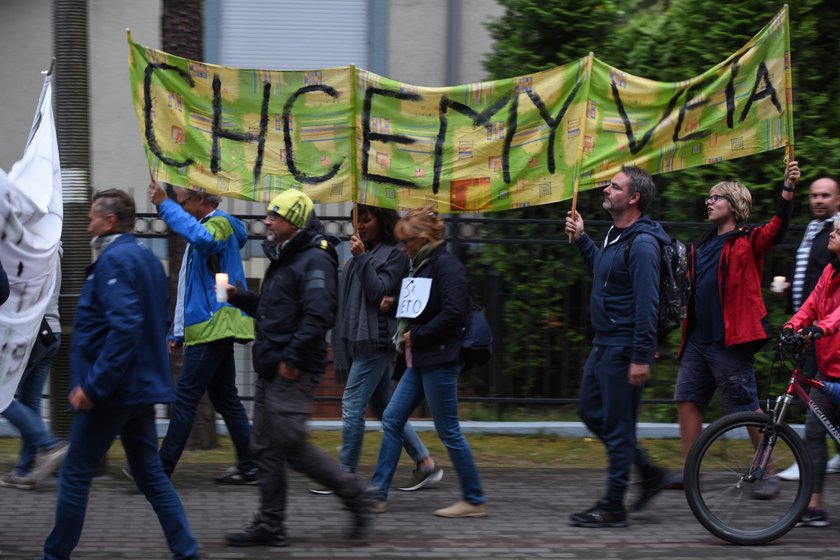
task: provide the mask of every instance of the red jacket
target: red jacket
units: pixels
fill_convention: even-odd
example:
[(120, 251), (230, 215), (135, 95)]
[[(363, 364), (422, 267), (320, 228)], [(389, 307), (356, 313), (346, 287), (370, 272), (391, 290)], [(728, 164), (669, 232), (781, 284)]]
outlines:
[[(765, 254), (782, 239), (787, 228), (792, 205), (781, 198), (778, 211), (765, 226), (743, 227), (725, 240), (718, 267), (718, 281), (724, 324), (724, 346), (730, 346), (748, 343), (762, 343), (770, 337), (770, 330), (766, 318), (767, 314), (762, 295), (762, 280)], [(687, 327), (693, 308), (693, 300), (683, 321), (681, 340), (678, 356), (682, 355), (687, 335)], [(694, 251), (691, 252), (690, 275), (694, 286)]]
[(816, 341), (816, 354), (819, 371), (826, 377), (835, 380), (840, 380), (840, 328), (840, 270), (840, 263), (835, 259), (826, 266), (815, 288), (796, 314), (791, 319), (789, 323), (796, 330), (816, 324), (824, 331), (824, 336)]

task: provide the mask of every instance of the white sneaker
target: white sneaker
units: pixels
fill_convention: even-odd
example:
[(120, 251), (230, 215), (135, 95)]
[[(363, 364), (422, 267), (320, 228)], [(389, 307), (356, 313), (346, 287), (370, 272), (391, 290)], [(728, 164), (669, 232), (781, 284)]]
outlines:
[(840, 473), (840, 454), (836, 454), (827, 462), (826, 469), (826, 474), (833, 474)]
[(780, 479), (788, 481), (798, 481), (800, 476), (797, 462), (795, 463), (777, 475)]

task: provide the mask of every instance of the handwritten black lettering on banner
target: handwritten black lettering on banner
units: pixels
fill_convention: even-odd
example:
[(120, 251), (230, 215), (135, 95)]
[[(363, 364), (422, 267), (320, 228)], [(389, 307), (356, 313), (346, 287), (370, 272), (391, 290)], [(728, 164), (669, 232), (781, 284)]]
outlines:
[(361, 154), (361, 171), (363, 179), (404, 187), (418, 187), (411, 181), (369, 173), (369, 154), (372, 140), (386, 143), (393, 142), (404, 144), (412, 144), (416, 140), (404, 135), (384, 134), (371, 131), (371, 118), (373, 98), (378, 95), (404, 101), (418, 101), (422, 98), (417, 94), (409, 92), (400, 92), (371, 87), (366, 89), (363, 105), (363, 116), (362, 120), (363, 132), (363, 144)]
[[(639, 140), (634, 132), (631, 121), (621, 99), (618, 86), (614, 80), (610, 82), (611, 91), (619, 115), (623, 123), (631, 154), (638, 154), (649, 141), (656, 129), (669, 118), (682, 98), (672, 137), (674, 142), (698, 140), (708, 137), (711, 131), (698, 131), (681, 137), (680, 133), (687, 111), (701, 107), (709, 103), (709, 98), (697, 100), (697, 93), (712, 82), (714, 77), (708, 76), (707, 83), (699, 82), (691, 87), (679, 90), (670, 100), (656, 123), (647, 130)], [(771, 82), (768, 69), (764, 62), (760, 62), (757, 68), (755, 80), (752, 91), (743, 108), (739, 122), (744, 122), (752, 107), (754, 102), (769, 97), (771, 102), (781, 115), (783, 110), (774, 87)], [(735, 93), (734, 80), (740, 68), (737, 58), (729, 67), (730, 76), (725, 89), (726, 109), (726, 123), (729, 129), (734, 127), (733, 118), (735, 110)], [(763, 82), (763, 90), (757, 91)]]
[[(435, 144), (434, 159), (434, 168), (433, 193), (438, 194), (440, 185), (440, 177), (442, 169), (443, 155), (443, 149), (448, 125), (447, 118), (447, 112), (450, 107), (455, 110), (471, 119), (474, 127), (485, 126), (490, 123), (490, 118), (504, 106), (508, 102), (509, 98), (502, 98), (490, 107), (479, 113), (468, 106), (459, 102), (453, 101), (444, 95), (441, 98), (439, 104), (439, 129)], [(505, 166), (503, 159), (503, 167)]]
[(181, 161), (176, 160), (165, 155), (156, 140), (154, 130), (152, 119), (152, 104), (151, 87), (152, 75), (155, 70), (166, 71), (174, 71), (189, 84), (190, 88), (195, 87), (195, 83), (189, 73), (172, 65), (166, 64), (149, 63), (145, 68), (144, 79), (144, 101), (143, 108), (144, 112), (145, 136), (149, 150), (163, 162), (168, 165), (176, 167), (184, 167), (193, 163), (191, 157)]
[(213, 93), (212, 104), (213, 109), (212, 132), (211, 165), (211, 170), (214, 174), (218, 174), (220, 170), (220, 139), (224, 138), (229, 140), (250, 143), (256, 140), (258, 144), (258, 153), (253, 172), (255, 185), (257, 184), (260, 176), (268, 119), (268, 105), (271, 87), (270, 83), (264, 83), (260, 119), (260, 128), (257, 135), (247, 132), (226, 129), (222, 127), (222, 108), (221, 81), (218, 75), (214, 75), (212, 86)]
[(284, 142), (286, 154), (286, 162), (287, 166), (294, 177), (298, 181), (309, 184), (317, 184), (328, 180), (335, 176), (339, 170), (342, 164), (341, 162), (335, 163), (327, 173), (319, 176), (310, 176), (299, 170), (295, 161), (291, 130), (292, 110), (297, 99), (302, 96), (314, 92), (321, 92), (328, 95), (334, 99), (338, 98), (338, 92), (331, 86), (320, 84), (315, 84), (302, 87), (295, 91), (287, 100), (284, 106), (283, 113), (283, 120)]

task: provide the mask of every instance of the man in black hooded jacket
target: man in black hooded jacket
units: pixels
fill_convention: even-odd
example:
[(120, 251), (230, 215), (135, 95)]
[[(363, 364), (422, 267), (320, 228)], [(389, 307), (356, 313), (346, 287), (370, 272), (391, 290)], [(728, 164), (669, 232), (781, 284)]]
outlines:
[(305, 424), (326, 365), (326, 334), (335, 322), (337, 287), (337, 254), (324, 235), (324, 228), (313, 212), (313, 202), (302, 192), (289, 188), (269, 202), (266, 219), (267, 238), (262, 247), (270, 262), (259, 293), (229, 288), (229, 302), (255, 318), (255, 341), (253, 347), (253, 363), (257, 373), (252, 444), (253, 458), (257, 465), (261, 504), (253, 523), (241, 532), (227, 534), (226, 541), (229, 546), (286, 546), (288, 542), (284, 526), (287, 486), (286, 464), (334, 491), (354, 516), (347, 538), (361, 539), (367, 535), (371, 524), (371, 497), (353, 474), (342, 471), (337, 463), (309, 442)]

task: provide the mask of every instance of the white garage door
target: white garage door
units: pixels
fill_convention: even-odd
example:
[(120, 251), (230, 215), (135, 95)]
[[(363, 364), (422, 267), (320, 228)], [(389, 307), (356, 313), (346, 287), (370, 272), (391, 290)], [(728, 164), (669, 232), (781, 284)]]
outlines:
[(219, 16), (219, 62), (224, 65), (247, 68), (287, 70), (305, 70), (354, 64), (367, 69), (368, 57), (368, 0), (221, 0)]

